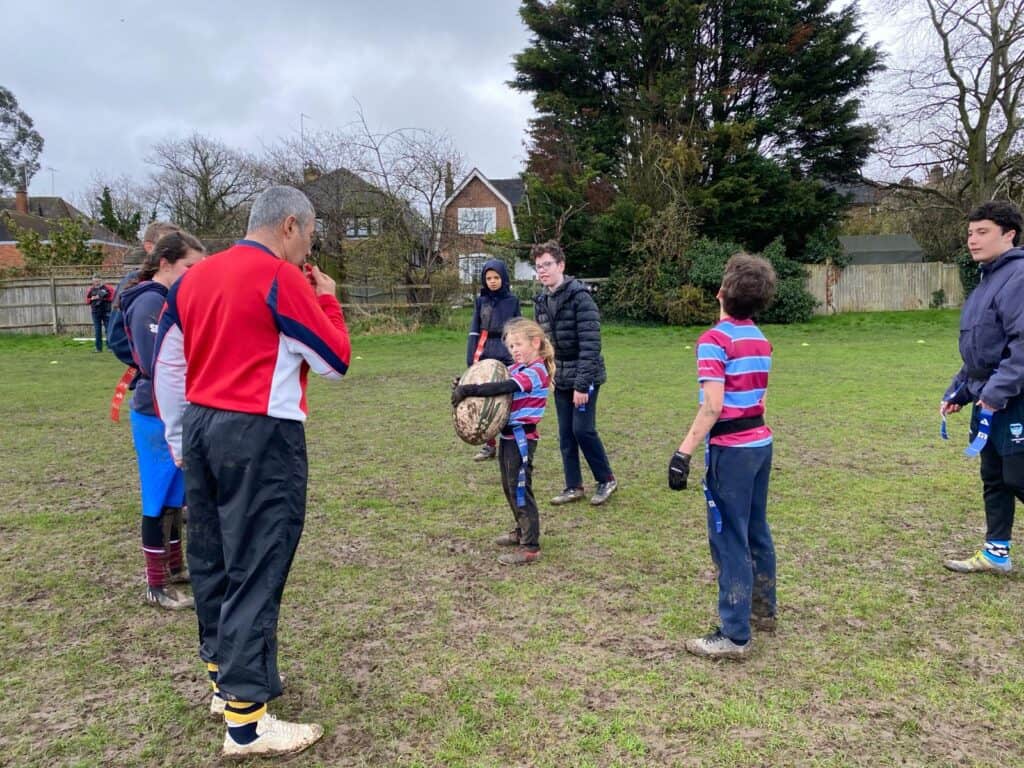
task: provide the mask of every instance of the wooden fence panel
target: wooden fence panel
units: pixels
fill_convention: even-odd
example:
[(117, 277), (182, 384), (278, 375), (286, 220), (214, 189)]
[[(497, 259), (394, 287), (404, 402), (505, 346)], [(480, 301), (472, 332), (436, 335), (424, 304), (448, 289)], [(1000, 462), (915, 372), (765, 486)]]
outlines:
[(930, 308), (936, 291), (943, 290), (945, 297), (944, 307), (960, 306), (964, 297), (956, 265), (928, 262), (907, 264), (851, 265), (841, 269), (818, 264), (806, 266), (808, 271), (807, 290), (820, 302), (815, 312), (822, 314), (861, 311), (896, 311)]

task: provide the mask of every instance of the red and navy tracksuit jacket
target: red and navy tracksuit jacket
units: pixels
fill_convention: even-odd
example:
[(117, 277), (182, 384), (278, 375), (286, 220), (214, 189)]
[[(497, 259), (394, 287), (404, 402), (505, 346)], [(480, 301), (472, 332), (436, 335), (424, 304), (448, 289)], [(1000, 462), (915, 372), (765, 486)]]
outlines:
[(159, 325), (154, 360), (154, 392), (159, 416), (165, 421), (168, 442), (175, 458), (182, 457), (182, 418), (186, 402), (217, 409), (305, 422), (307, 412), (306, 389), (308, 369), (329, 378), (341, 378), (350, 363), (350, 341), (341, 308), (335, 296), (317, 296), (301, 270), (258, 243), (242, 240), (232, 247), (195, 264), (171, 289)]

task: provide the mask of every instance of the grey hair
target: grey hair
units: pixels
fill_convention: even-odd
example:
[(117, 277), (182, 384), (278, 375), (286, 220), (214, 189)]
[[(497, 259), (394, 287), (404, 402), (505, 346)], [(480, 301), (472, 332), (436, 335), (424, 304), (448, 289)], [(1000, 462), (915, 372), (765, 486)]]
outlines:
[(295, 216), (300, 226), (305, 227), (315, 216), (314, 208), (305, 194), (294, 187), (280, 185), (267, 188), (253, 201), (246, 231), (250, 232), (269, 227), (276, 227), (289, 216)]

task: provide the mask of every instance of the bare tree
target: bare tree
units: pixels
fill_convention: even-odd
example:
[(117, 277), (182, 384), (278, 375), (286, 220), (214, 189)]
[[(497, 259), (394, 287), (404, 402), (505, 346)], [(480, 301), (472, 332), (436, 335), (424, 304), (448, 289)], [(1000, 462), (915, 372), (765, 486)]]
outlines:
[(146, 161), (157, 168), (147, 189), (148, 203), (168, 218), (199, 236), (236, 236), (243, 233), (249, 205), (263, 188), (265, 175), (253, 156), (198, 133), (183, 139), (170, 139), (157, 143)]
[[(301, 139), (290, 138), (266, 150), (262, 165), (270, 180), (304, 186), (316, 206), (325, 260), (336, 260), (336, 272), (348, 281), (365, 282), (373, 281), (402, 282), (408, 285), (428, 285), (437, 280), (445, 265), (441, 255), (442, 208), (451, 174), (463, 174), (462, 159), (449, 137), (414, 128), (376, 131), (372, 128), (360, 109), (355, 122), (343, 129), (307, 134)], [(415, 303), (426, 301), (430, 291), (410, 290), (408, 299)]]
[(147, 188), (125, 174), (108, 177), (99, 172), (94, 172), (84, 190), (74, 196), (74, 200), (80, 209), (86, 212), (91, 219), (98, 221), (103, 216), (102, 203), (104, 189), (108, 189), (115, 214), (122, 219), (129, 219), (138, 213), (143, 222), (154, 219), (157, 213), (147, 202)]
[(1014, 193), (1021, 182), (1024, 116), (1021, 111), (1021, 94), (1024, 87), (1024, 0), (882, 0), (883, 8), (894, 14), (902, 13), (906, 25), (901, 54), (890, 63), (889, 87), (881, 155), (900, 179), (891, 186), (910, 189), (916, 186), (905, 177), (923, 176), (921, 170), (946, 183), (918, 184), (915, 191), (960, 212), (981, 201)]

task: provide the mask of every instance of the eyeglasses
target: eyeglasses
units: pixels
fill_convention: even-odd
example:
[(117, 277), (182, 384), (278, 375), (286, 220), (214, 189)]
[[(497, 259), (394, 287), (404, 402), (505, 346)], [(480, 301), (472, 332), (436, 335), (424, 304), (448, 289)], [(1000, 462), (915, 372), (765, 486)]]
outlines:
[(541, 271), (546, 271), (554, 267), (557, 262), (553, 261), (546, 262), (538, 262), (535, 264), (535, 268), (538, 272)]

